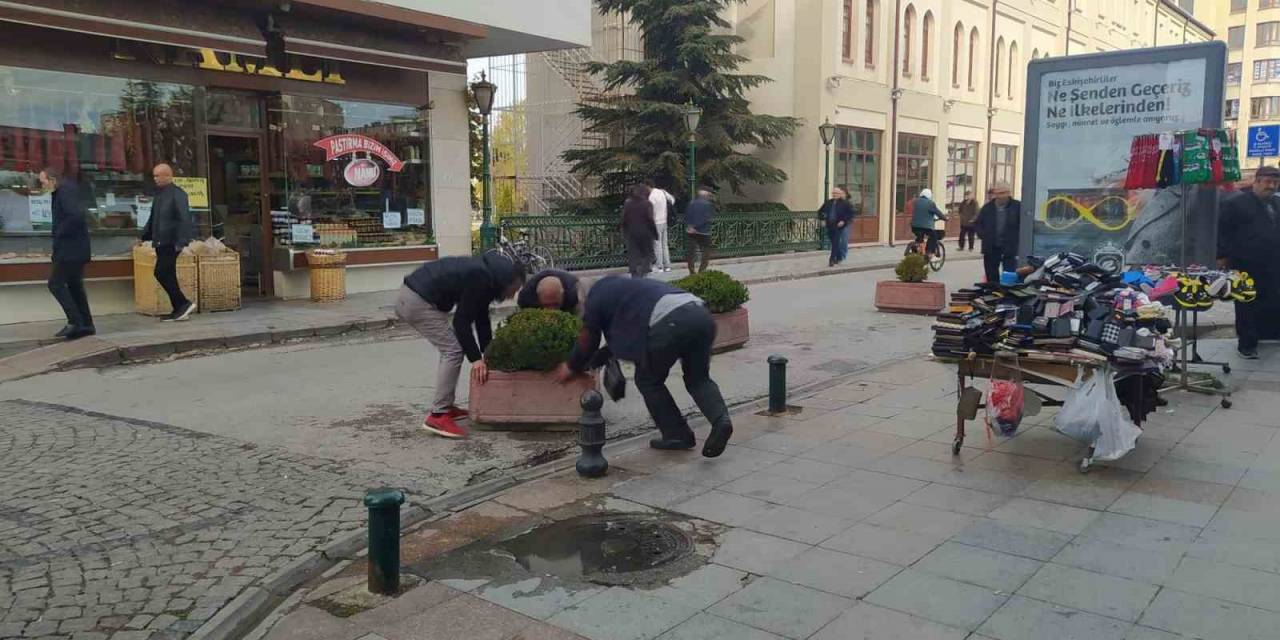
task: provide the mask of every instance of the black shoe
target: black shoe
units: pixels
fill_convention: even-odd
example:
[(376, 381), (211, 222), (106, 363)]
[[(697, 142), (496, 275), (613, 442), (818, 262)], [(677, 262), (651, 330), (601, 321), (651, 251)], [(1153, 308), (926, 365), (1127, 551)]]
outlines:
[(180, 309), (175, 310), (171, 319), (174, 321), (183, 321), (188, 320), (190, 316), (196, 309), (194, 302), (187, 301)]
[(96, 334), (96, 330), (92, 327), (74, 327), (63, 337), (69, 341), (78, 339)]
[(713, 427), (710, 434), (705, 441), (702, 451), (703, 456), (709, 458), (714, 458), (720, 456), (724, 451), (733, 432), (732, 424), (726, 423), (719, 425)]
[(1258, 358), (1257, 349), (1247, 349), (1239, 348), (1238, 353), (1241, 358), (1248, 360), (1257, 360)]
[(67, 324), (60, 330), (55, 334), (55, 337), (61, 338), (65, 337), (77, 328), (72, 324)]
[(651, 448), (663, 450), (688, 450), (693, 449), (696, 445), (696, 441), (691, 438), (687, 440), (673, 439), (665, 439), (660, 436), (651, 439), (649, 444)]

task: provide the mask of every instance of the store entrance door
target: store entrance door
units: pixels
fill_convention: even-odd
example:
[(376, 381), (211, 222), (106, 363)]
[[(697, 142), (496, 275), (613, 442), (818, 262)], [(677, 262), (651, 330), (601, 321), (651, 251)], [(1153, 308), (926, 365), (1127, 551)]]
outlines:
[(271, 239), (264, 206), (264, 177), (261, 140), (260, 136), (211, 134), (208, 138), (211, 221), (213, 235), (222, 239), (225, 244), (240, 254), (243, 294), (253, 296), (266, 296), (272, 293), (270, 254)]

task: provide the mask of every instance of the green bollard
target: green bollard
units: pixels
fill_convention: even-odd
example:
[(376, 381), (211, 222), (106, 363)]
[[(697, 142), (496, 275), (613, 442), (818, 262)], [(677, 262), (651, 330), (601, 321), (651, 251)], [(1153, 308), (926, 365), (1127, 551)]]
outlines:
[(368, 589), (372, 594), (394, 595), (399, 591), (400, 565), (400, 508), (405, 500), (404, 492), (390, 488), (368, 490), (364, 498), (364, 503), (369, 511), (368, 536)]
[(768, 357), (769, 371), (769, 391), (768, 412), (776, 414), (784, 413), (786, 409), (786, 366), (789, 359), (780, 355), (772, 355)]

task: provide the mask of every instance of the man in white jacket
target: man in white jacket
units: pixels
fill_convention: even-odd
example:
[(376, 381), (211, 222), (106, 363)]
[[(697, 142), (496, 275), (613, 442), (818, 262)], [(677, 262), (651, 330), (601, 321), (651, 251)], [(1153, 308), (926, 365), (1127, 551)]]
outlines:
[(668, 211), (675, 203), (674, 197), (668, 192), (656, 186), (653, 180), (649, 180), (645, 183), (651, 188), (649, 199), (652, 205), (655, 223), (658, 233), (658, 238), (655, 244), (655, 271), (670, 272), (671, 268), (668, 238)]

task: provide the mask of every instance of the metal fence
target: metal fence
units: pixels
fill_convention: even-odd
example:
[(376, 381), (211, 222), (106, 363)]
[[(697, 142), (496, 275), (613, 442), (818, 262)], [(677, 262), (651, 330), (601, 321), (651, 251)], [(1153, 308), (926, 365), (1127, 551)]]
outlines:
[[(626, 265), (625, 246), (620, 227), (620, 214), (602, 214), (595, 215), (544, 215), (508, 214), (500, 220), (501, 232), (509, 239), (526, 239), (531, 245), (545, 247), (553, 253), (558, 267), (571, 270), (618, 267)], [(720, 213), (713, 218), (712, 235), (715, 257), (727, 257), (764, 255), (817, 250), (823, 247), (823, 230), (821, 221), (814, 212), (772, 211), (768, 212)], [(669, 222), (670, 251), (674, 260), (683, 259), (686, 249), (686, 237), (682, 220), (673, 215)]]

